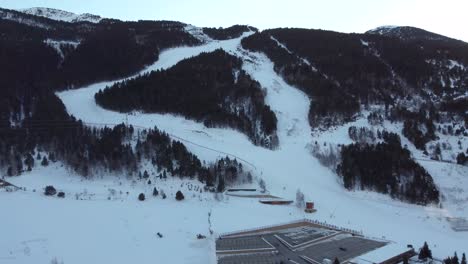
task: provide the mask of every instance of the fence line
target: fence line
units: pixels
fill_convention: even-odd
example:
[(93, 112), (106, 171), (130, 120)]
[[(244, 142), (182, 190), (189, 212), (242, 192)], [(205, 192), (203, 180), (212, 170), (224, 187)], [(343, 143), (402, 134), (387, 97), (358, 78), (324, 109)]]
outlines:
[(295, 220), (284, 223), (272, 225), (268, 225), (260, 227), (247, 229), (239, 230), (238, 231), (222, 233), (219, 235), (220, 237), (233, 235), (241, 233), (257, 231), (261, 231), (263, 229), (267, 229), (281, 226), (294, 224), (306, 222), (309, 223), (322, 226), (331, 229), (338, 231), (341, 231), (349, 233), (356, 235), (363, 236), (363, 232), (361, 231), (357, 231), (352, 229), (339, 227), (335, 225), (330, 224), (316, 220), (305, 219), (301, 219), (299, 220)]

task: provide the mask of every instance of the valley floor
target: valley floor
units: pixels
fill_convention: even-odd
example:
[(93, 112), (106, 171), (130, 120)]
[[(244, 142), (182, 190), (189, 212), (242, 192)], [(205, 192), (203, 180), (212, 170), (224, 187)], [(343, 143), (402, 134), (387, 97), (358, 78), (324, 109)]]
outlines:
[[(258, 200), (225, 196), (222, 201), (217, 201), (211, 193), (197, 193), (188, 189), (187, 183), (177, 179), (154, 180), (152, 184), (109, 176), (97, 177), (90, 182), (70, 173), (58, 164), (38, 169), (19, 177), (9, 179), (14, 184), (28, 189), (12, 193), (0, 192), (1, 223), (3, 228), (0, 238), (0, 263), (48, 263), (54, 258), (65, 263), (215, 263), (214, 237), (219, 233), (276, 224), (305, 217), (360, 231), (369, 236), (382, 237), (400, 244), (403, 249), (408, 243), (418, 247), (427, 240), (435, 256), (442, 258), (454, 252), (468, 252), (468, 233), (454, 232), (445, 218), (451, 216), (468, 217), (467, 200), (467, 169), (449, 164), (422, 162), (432, 175), (446, 197), (443, 202), (444, 208), (416, 206), (393, 200), (386, 196), (370, 192), (349, 192), (344, 189), (334, 173), (320, 164), (309, 152), (307, 145), (315, 141), (326, 142), (347, 143), (347, 125), (331, 132), (312, 135), (307, 120), (309, 101), (303, 92), (288, 85), (274, 72), (272, 63), (262, 54), (248, 52), (242, 49), (239, 38), (225, 41), (214, 41), (199, 47), (186, 47), (171, 49), (162, 53), (159, 61), (144, 71), (167, 68), (183, 59), (220, 48), (243, 58), (245, 70), (267, 90), (266, 102), (278, 116), (279, 149), (273, 151), (252, 145), (245, 135), (229, 129), (206, 128), (201, 124), (178, 116), (134, 113), (129, 116), (100, 108), (94, 101), (94, 94), (113, 82), (98, 83), (84, 88), (58, 93), (69, 113), (89, 124), (101, 125), (106, 124), (112, 125), (126, 121), (134, 126), (158, 128), (183, 139), (187, 147), (202, 160), (213, 161), (224, 155), (212, 149), (232, 154), (253, 164), (248, 166), (257, 178), (264, 179), (271, 194), (293, 200), (297, 190), (301, 188), (307, 199), (315, 202), (318, 212), (309, 215), (293, 206), (271, 206), (260, 204)], [(45, 197), (40, 189), (50, 184), (65, 191), (67, 195), (65, 199)], [(214, 235), (203, 241), (195, 239), (198, 233), (208, 235), (208, 215), (210, 211)], [(165, 189), (168, 196), (166, 200), (150, 197), (154, 186)], [(175, 202), (174, 195), (179, 188), (187, 197), (183, 202)], [(140, 191), (146, 193), (148, 199), (143, 202), (137, 201), (137, 195)], [(109, 199), (109, 188), (117, 190), (117, 194)], [(87, 192), (76, 199), (75, 193), (84, 193), (84, 188)], [(156, 237), (157, 232), (163, 233), (163, 238)], [(193, 181), (191, 185), (202, 185)]]

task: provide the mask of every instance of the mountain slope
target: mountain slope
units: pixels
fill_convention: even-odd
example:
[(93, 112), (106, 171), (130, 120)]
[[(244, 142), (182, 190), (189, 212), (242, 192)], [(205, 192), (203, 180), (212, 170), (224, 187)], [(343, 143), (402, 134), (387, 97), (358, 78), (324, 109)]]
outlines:
[[(204, 160), (214, 160), (219, 154), (208, 149), (222, 150), (247, 160), (255, 166), (252, 172), (264, 178), (271, 193), (284, 197), (293, 197), (300, 185), (307, 198), (315, 201), (320, 207), (318, 214), (312, 216), (318, 219), (330, 221), (354, 228), (366, 230), (376, 236), (384, 235), (391, 240), (410, 242), (416, 244), (422, 243), (419, 237), (432, 241), (444, 241), (444, 245), (437, 243), (437, 251), (442, 251), (446, 248), (458, 248), (463, 238), (452, 235), (455, 234), (436, 219), (447, 212), (431, 207), (427, 208), (400, 203), (384, 196), (363, 192), (345, 192), (336, 181), (334, 174), (312, 157), (305, 146), (315, 140), (327, 140), (327, 134), (311, 136), (307, 121), (309, 101), (304, 93), (286, 83), (273, 71), (273, 63), (261, 53), (251, 53), (239, 48), (239, 38), (235, 40), (209, 44), (201, 47), (172, 49), (162, 54), (161, 59), (151, 68), (170, 67), (181, 59), (197, 54), (202, 51), (208, 51), (221, 47), (231, 53), (243, 58), (245, 64), (243, 68), (267, 90), (266, 102), (278, 117), (278, 131), (280, 147), (277, 151), (270, 151), (253, 146), (246, 137), (227, 129), (206, 128), (202, 124), (169, 115), (145, 114), (136, 114), (129, 117), (129, 122), (135, 125), (150, 126), (155, 123), (162, 129), (196, 144), (188, 144), (189, 149)], [(103, 87), (110, 84), (100, 84), (87, 88), (59, 93), (60, 98), (66, 103), (69, 112), (90, 122), (121, 120), (126, 117), (118, 113), (106, 111), (95, 106), (92, 97)], [(236, 213), (236, 209), (216, 213), (215, 226), (227, 226), (218, 222), (229, 218), (232, 213)], [(346, 136), (334, 136), (332, 139), (347, 142)], [(243, 202), (236, 199), (230, 199), (229, 206)], [(428, 217), (428, 221), (421, 221), (417, 219)], [(270, 209), (261, 207), (256, 209), (261, 211)], [(275, 220), (270, 220), (265, 223), (271, 223)], [(370, 225), (369, 219), (374, 219)], [(389, 129), (393, 125), (387, 124)], [(391, 217), (392, 221), (385, 221)], [(414, 225), (408, 223), (419, 223)]]
[(41, 7), (36, 7), (32, 8), (17, 10), (23, 13), (31, 15), (45, 17), (54, 20), (68, 22), (72, 23), (79, 22), (84, 22), (99, 23), (103, 19), (99, 16), (87, 13), (83, 14), (77, 14), (57, 9)]
[(170, 69), (159, 72), (155, 72), (116, 84), (101, 91), (95, 97), (98, 104), (108, 109), (124, 112), (136, 111), (181, 114), (186, 117), (202, 122), (209, 127), (229, 127), (243, 132), (257, 145), (273, 149), (278, 145), (276, 133), (276, 118), (274, 114), (264, 102), (265, 93), (261, 86), (242, 70), (242, 61), (220, 50), (211, 53), (203, 54), (187, 60), (182, 61)]
[[(133, 47), (145, 47), (157, 53), (135, 67), (123, 69), (121, 58), (133, 58), (126, 48), (110, 41), (116, 35), (104, 36), (104, 40), (91, 42), (85, 50), (117, 50), (120, 57), (106, 56), (106, 63), (115, 68), (107, 74), (92, 71), (85, 78), (79, 74), (100, 58), (100, 52), (76, 53), (74, 89), (58, 91), (49, 85), (50, 69), (60, 68), (60, 56), (47, 42), (49, 31), (11, 21), (0, 21), (9, 34), (1, 35), (11, 44), (4, 49), (10, 56), (0, 63), (7, 73), (3, 79), (13, 91), (2, 97), (0, 137), (1, 169), (7, 172), (9, 167), (22, 174), (5, 178), (9, 181), (26, 189), (11, 193), (0, 191), (0, 206), (6, 213), (2, 219), (7, 227), (0, 238), (0, 258), (13, 263), (50, 262), (55, 258), (68, 264), (103, 262), (123, 263), (157, 261), (165, 263), (214, 263), (214, 240), (218, 233), (279, 223), (304, 217), (362, 231), (368, 235), (394, 241), (402, 248), (411, 243), (416, 248), (428, 241), (435, 256), (441, 258), (454, 251), (466, 252), (467, 233), (457, 233), (450, 228), (451, 217), (468, 217), (467, 167), (453, 164), (453, 159), (444, 159), (468, 148), (464, 103), (449, 104), (466, 94), (466, 64), (462, 44), (457, 49), (434, 42), (422, 49), (416, 44), (395, 38), (368, 34), (347, 34), (299, 29), (276, 29), (259, 33), (247, 32), (233, 39), (230, 32), (215, 33), (226, 40), (213, 41), (200, 30), (178, 22), (133, 22), (103, 21), (97, 24), (67, 23), (21, 14), (23, 18), (34, 19), (59, 28), (70, 28), (72, 37), (94, 34), (114, 24), (119, 33), (116, 37)], [(272, 150), (254, 145), (246, 135), (230, 128), (208, 127), (199, 121), (167, 113), (122, 113), (104, 109), (96, 103), (95, 96), (101, 90), (138, 76), (171, 71), (179, 62), (220, 49), (244, 62), (238, 67), (266, 91), (264, 102), (277, 117), (278, 149)], [(357, 159), (358, 168), (346, 171), (346, 182), (361, 169), (368, 175), (383, 165), (382, 174), (403, 173), (396, 179), (404, 181), (416, 174), (400, 170), (399, 164), (407, 165), (410, 159), (420, 164), (432, 177), (432, 182), (419, 166), (419, 180), (435, 183), (440, 195), (440, 204), (424, 206), (406, 203), (364, 188), (353, 188), (349, 192), (343, 184), (345, 179), (335, 172), (339, 157), (326, 163), (313, 149), (319, 146), (321, 152), (336, 153), (352, 143), (371, 150), (369, 159)], [(271, 195), (293, 200), (299, 188), (307, 199), (314, 202), (318, 211), (310, 215), (293, 206), (266, 206), (253, 199), (229, 197), (204, 186), (207, 180), (188, 171), (184, 177), (161, 177), (161, 159), (174, 156), (182, 159), (162, 160), (168, 170), (182, 164), (184, 168), (211, 167), (221, 178), (230, 177), (241, 170), (250, 173), (252, 181), (236, 182), (240, 187), (257, 188), (263, 181)], [(71, 166), (97, 156), (104, 169), (94, 171), (86, 178)], [(386, 153), (376, 152), (382, 131), (396, 133), (402, 141), (398, 145), (387, 144), (381, 149)], [(42, 188), (51, 184), (67, 193), (64, 199), (43, 196)], [(227, 156), (243, 165), (220, 173), (218, 160)], [(189, 152), (195, 154), (189, 159), (180, 143), (171, 143), (172, 151), (166, 152), (157, 144), (170, 138), (184, 144)], [(133, 151), (139, 172), (113, 169), (133, 165), (123, 159)], [(123, 122), (135, 129), (130, 137), (119, 137)], [(54, 157), (48, 167), (40, 165), (41, 161), (33, 158), (37, 155)], [(148, 131), (156, 126), (168, 136), (150, 136), (148, 145)], [(62, 149), (68, 154), (81, 154), (70, 161), (62, 158)], [(175, 193), (181, 189), (186, 196), (184, 201), (175, 201)], [(97, 134), (81, 143), (84, 130)], [(167, 197), (153, 196), (154, 187), (167, 193)], [(320, 118), (310, 118), (311, 110), (323, 109), (317, 113)], [(37, 84), (48, 92), (34, 94)], [(146, 201), (136, 200), (140, 193), (146, 194)], [(30, 172), (24, 168), (32, 162), (36, 164)], [(167, 26), (171, 34), (158, 35)], [(206, 240), (196, 239), (197, 234), (208, 235)], [(35, 53), (51, 58), (40, 61)], [(320, 117), (333, 126), (322, 126)], [(344, 159), (354, 165), (352, 154)], [(379, 184), (382, 193), (390, 186)], [(27, 53), (21, 53), (19, 48), (27, 47)], [(101, 82), (108, 77), (116, 80)], [(403, 159), (393, 153), (403, 153)], [(385, 163), (375, 158), (384, 157)], [(364, 165), (370, 160), (373, 166)]]
[(454, 41), (454, 39), (438, 34), (424, 30), (419, 28), (407, 26), (382, 26), (368, 31), (364, 34), (375, 34), (384, 36), (400, 38), (400, 39), (408, 41), (417, 40), (429, 40), (450, 41)]

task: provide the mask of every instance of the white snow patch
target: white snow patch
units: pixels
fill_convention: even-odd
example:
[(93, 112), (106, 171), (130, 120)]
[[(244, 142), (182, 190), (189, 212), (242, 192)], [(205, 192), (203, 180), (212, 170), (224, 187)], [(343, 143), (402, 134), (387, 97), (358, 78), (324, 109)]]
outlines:
[(285, 45), (278, 41), (275, 37), (271, 36), (270, 37), (275, 43), (276, 41), (276, 44), (285, 50), (290, 54), (292, 54), (294, 53), (290, 51)]
[(192, 25), (188, 25), (183, 29), (188, 33), (192, 35), (192, 36), (199, 40), (203, 43), (207, 43), (213, 41), (215, 41), (214, 40), (204, 33), (202, 28), (196, 27)]
[(386, 34), (399, 28), (399, 26), (391, 25), (384, 25), (386, 26), (381, 26), (367, 32), (369, 32), (375, 34), (385, 35)]
[(45, 29), (50, 29), (50, 26), (46, 24), (40, 23), (39, 23), (33, 19), (21, 17), (14, 13), (10, 11), (6, 10), (0, 10), (0, 18), (8, 20), (13, 21), (30, 26), (35, 27), (37, 27)]
[(76, 47), (81, 43), (77, 41), (70, 41), (58, 40), (48, 39), (44, 41), (46, 44), (54, 48), (62, 59), (64, 58), (64, 56), (61, 45), (70, 45), (74, 47), (76, 50)]
[[(285, 45), (277, 40), (277, 39), (272, 36), (269, 37), (279, 46), (283, 49), (287, 51), (289, 54), (293, 54), (293, 52), (288, 49)], [(317, 69), (313, 66), (311, 64), (309, 60), (305, 58), (300, 57), (296, 55), (303, 63), (311, 67), (314, 72), (317, 72)]]

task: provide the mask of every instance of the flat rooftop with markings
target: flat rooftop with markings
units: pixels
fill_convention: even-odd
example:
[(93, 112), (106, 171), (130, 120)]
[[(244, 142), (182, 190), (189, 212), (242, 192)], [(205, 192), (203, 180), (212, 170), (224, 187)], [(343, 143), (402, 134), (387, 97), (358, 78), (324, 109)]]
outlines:
[[(302, 220), (282, 225), (268, 227), (243, 231), (221, 235), (216, 241), (216, 253), (219, 264), (229, 264), (239, 263), (248, 264), (252, 263), (275, 264), (297, 263), (304, 264), (311, 263), (315, 264), (332, 263), (336, 258), (341, 263), (357, 263), (361, 262), (358, 257), (368, 253), (388, 246), (390, 242), (385, 240), (368, 238), (359, 232), (309, 220)], [(411, 257), (415, 251), (403, 248), (397, 250), (373, 263), (383, 263), (388, 264), (397, 263), (407, 257)]]

